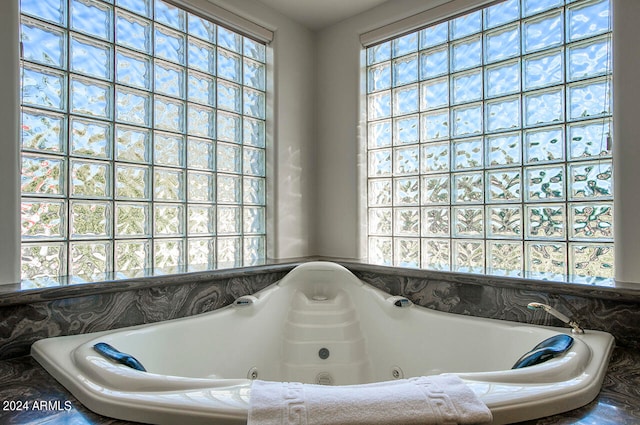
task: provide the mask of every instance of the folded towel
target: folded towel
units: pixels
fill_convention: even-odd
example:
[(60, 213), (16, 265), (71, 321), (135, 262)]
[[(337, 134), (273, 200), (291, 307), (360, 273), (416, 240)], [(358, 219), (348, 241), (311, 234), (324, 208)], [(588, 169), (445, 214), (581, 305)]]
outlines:
[(330, 386), (283, 382), (252, 381), (248, 425), (307, 425), (422, 424), (491, 424), (492, 418), (490, 410), (458, 376), (449, 374), (437, 375), (360, 385)]

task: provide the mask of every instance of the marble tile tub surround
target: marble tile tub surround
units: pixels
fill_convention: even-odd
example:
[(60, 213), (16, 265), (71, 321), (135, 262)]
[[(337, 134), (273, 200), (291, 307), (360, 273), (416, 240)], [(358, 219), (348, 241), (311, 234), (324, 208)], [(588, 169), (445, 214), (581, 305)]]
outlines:
[(418, 305), (453, 313), (546, 325), (563, 326), (561, 322), (546, 313), (527, 310), (526, 305), (533, 301), (547, 303), (576, 320), (585, 328), (609, 331), (615, 336), (618, 345), (635, 348), (640, 346), (640, 289), (529, 280), (515, 278), (375, 266), (354, 261), (313, 257), (247, 268), (153, 277), (22, 291), (5, 290), (0, 296), (0, 359), (7, 359), (28, 354), (32, 342), (42, 338), (99, 331), (193, 315), (228, 305), (237, 297), (255, 292), (277, 281), (298, 264), (308, 261), (325, 259), (341, 263), (363, 280), (391, 294), (406, 296)]

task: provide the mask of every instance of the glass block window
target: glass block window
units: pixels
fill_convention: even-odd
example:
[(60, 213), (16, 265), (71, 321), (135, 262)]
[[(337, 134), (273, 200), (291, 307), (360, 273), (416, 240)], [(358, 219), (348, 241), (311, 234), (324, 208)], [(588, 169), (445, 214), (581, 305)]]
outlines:
[(612, 34), (610, 0), (541, 1), (509, 0), (367, 48), (366, 55), (367, 177), (368, 261), (386, 265), (528, 276), (544, 273), (613, 277), (613, 179), (610, 143), (612, 128)]
[(205, 269), (254, 264), (265, 258), (266, 242), (265, 122), (266, 112), (266, 46), (162, 0), (21, 0), (22, 184), (22, 278), (27, 279), (50, 276), (72, 275), (87, 279), (103, 276), (105, 272), (192, 266)]

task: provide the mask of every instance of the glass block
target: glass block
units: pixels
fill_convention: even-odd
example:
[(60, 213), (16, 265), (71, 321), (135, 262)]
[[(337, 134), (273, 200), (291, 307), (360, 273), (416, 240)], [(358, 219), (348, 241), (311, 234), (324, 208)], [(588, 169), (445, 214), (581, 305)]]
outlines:
[(389, 60), (391, 59), (391, 42), (390, 41), (383, 43), (367, 48), (367, 64), (370, 65)]
[(187, 226), (189, 235), (210, 235), (215, 234), (216, 229), (215, 224), (215, 207), (208, 205), (188, 205), (188, 213)]
[(613, 241), (613, 204), (609, 202), (601, 203), (578, 203), (570, 204), (569, 209), (569, 220), (571, 224), (570, 233), (570, 238), (574, 240), (580, 239), (585, 240), (600, 240)]
[(509, 0), (484, 9), (485, 27), (487, 29), (493, 28), (519, 19), (520, 15), (520, 0)]
[(241, 245), (242, 241), (240, 237), (225, 237), (223, 238), (217, 238), (217, 256), (218, 268), (233, 267), (237, 267), (241, 265), (242, 257)]
[(243, 147), (243, 171), (244, 175), (265, 176), (266, 172), (266, 154), (264, 149), (258, 149), (247, 147)]
[(450, 264), (451, 248), (449, 240), (435, 239), (422, 239), (422, 267), (434, 270), (438, 270), (447, 271), (451, 269)]
[(451, 20), (451, 39), (457, 39), (480, 32), (482, 29), (482, 11), (475, 11)]
[(264, 205), (266, 202), (266, 184), (264, 178), (248, 177), (243, 177), (243, 204), (260, 205)]
[(391, 206), (392, 202), (392, 185), (390, 179), (378, 179), (376, 180), (369, 180), (368, 184), (369, 188), (368, 194), (369, 202), (369, 206)]
[(150, 90), (152, 82), (151, 79), (152, 72), (151, 65), (151, 61), (148, 57), (125, 51), (119, 49), (116, 54), (116, 82), (142, 89)]
[(454, 237), (465, 237), (480, 238), (484, 237), (484, 209), (481, 205), (477, 207), (452, 207), (453, 225), (453, 229)]
[(66, 267), (67, 263), (66, 258), (66, 245), (62, 243), (23, 243), (21, 246), (21, 262), (20, 266), (22, 279), (31, 279), (62, 276), (67, 274)]
[(154, 168), (154, 200), (182, 201), (185, 199), (184, 192), (184, 173), (183, 171)]
[(487, 241), (487, 267), (491, 269), (491, 274), (497, 275), (520, 276), (522, 275), (523, 266), (522, 262), (523, 258), (523, 247), (521, 242), (491, 241)]
[(562, 83), (564, 80), (564, 55), (562, 50), (555, 50), (541, 54), (532, 56), (527, 56), (524, 61), (524, 89), (529, 90)]
[(243, 117), (243, 144), (263, 148), (266, 146), (265, 139), (265, 122), (261, 120), (254, 119), (247, 117)]
[(23, 199), (21, 205), (21, 236), (23, 241), (29, 240), (46, 239), (62, 239), (65, 235), (65, 226), (66, 208), (64, 200)]
[(457, 137), (478, 134), (482, 133), (483, 125), (483, 115), (482, 104), (475, 104), (471, 105), (453, 108), (452, 116), (453, 126), (453, 135)]
[(481, 203), (484, 199), (484, 191), (483, 176), (481, 172), (477, 172), (475, 173), (457, 173), (453, 175), (453, 191), (452, 198), (455, 203)]
[(421, 229), (422, 236), (433, 237), (449, 237), (451, 230), (451, 220), (449, 206), (444, 207), (434, 207), (422, 208), (422, 224)]
[(448, 174), (443, 175), (431, 175), (422, 177), (422, 200), (421, 205), (439, 204), (449, 204), (450, 200), (450, 178)]
[(242, 90), (241, 86), (232, 83), (228, 83), (224, 81), (218, 80), (217, 85), (217, 106), (222, 109), (238, 113), (242, 113)]
[(174, 97), (184, 98), (185, 90), (184, 91), (186, 77), (184, 68), (164, 61), (156, 60), (154, 63), (154, 70), (155, 80), (154, 91), (157, 93), (163, 94)]
[(179, 239), (157, 239), (153, 241), (154, 247), (154, 253), (153, 257), (154, 263), (154, 267), (159, 268), (166, 268), (175, 267), (184, 264), (185, 250), (184, 241)]
[(208, 42), (215, 43), (216, 39), (216, 25), (212, 22), (206, 19), (200, 17), (191, 13), (188, 13), (188, 31), (189, 35), (197, 37)]
[(195, 265), (203, 266), (203, 268), (208, 269), (215, 268), (214, 264), (215, 254), (215, 239), (188, 239), (188, 260), (187, 264), (191, 267)]
[(151, 138), (150, 131), (133, 127), (129, 127), (116, 125), (115, 148), (115, 154), (116, 160), (121, 161), (141, 162), (145, 163), (149, 161), (150, 157), (150, 152)]
[(221, 235), (228, 234), (236, 234), (240, 233), (242, 228), (241, 209), (240, 207), (230, 206), (219, 206), (217, 209), (217, 233)]
[(481, 138), (475, 138), (473, 139), (467, 139), (455, 141), (453, 143), (453, 166), (455, 170), (470, 169), (482, 167), (484, 152), (482, 140)]
[(113, 94), (111, 85), (103, 83), (93, 80), (71, 77), (70, 99), (71, 105), (71, 112), (74, 113), (92, 116), (107, 119), (111, 119), (112, 111)]
[(217, 171), (224, 172), (241, 173), (242, 167), (242, 149), (240, 146), (223, 143), (217, 143)]
[(378, 93), (372, 94), (367, 96), (368, 106), (368, 116), (369, 120), (375, 120), (383, 118), (387, 118), (391, 116), (391, 91), (385, 91)]
[(441, 47), (426, 51), (420, 53), (420, 79), (423, 80), (440, 76), (445, 75), (449, 72), (449, 51), (447, 46)]
[(476, 67), (482, 65), (482, 40), (481, 35), (470, 39), (465, 39), (452, 44), (451, 51), (451, 63), (452, 71), (455, 72)]
[(208, 170), (213, 170), (215, 167), (215, 155), (214, 144), (211, 140), (189, 137), (187, 141), (187, 166), (190, 168)]
[(152, 0), (116, 0), (116, 4), (121, 7), (123, 7), (131, 11), (144, 16), (151, 17)]
[(546, 274), (566, 274), (567, 270), (567, 263), (566, 244), (562, 243), (548, 242), (525, 242), (525, 267), (526, 271), (536, 272)]
[(152, 25), (151, 21), (118, 9), (116, 12), (116, 44), (123, 46), (149, 54), (151, 53), (152, 43)]
[(185, 213), (183, 205), (168, 204), (154, 204), (154, 236), (181, 236), (184, 232), (184, 213)]
[(243, 207), (243, 228), (244, 234), (264, 234), (266, 230), (266, 226), (265, 222), (266, 212), (264, 207)]
[(194, 102), (210, 106), (214, 106), (216, 101), (216, 95), (215, 93), (216, 85), (213, 77), (190, 70), (188, 72), (187, 92), (188, 96), (187, 97), (190, 102)]
[(66, 143), (65, 132), (66, 134), (66, 118), (62, 115), (24, 108), (23, 107), (21, 117), (21, 137), (22, 149), (56, 153), (59, 152), (64, 152)]
[(113, 54), (110, 45), (72, 34), (70, 45), (70, 67), (71, 71), (89, 76), (107, 80), (112, 80), (112, 72)]
[(485, 262), (484, 241), (466, 240), (453, 240), (453, 266), (455, 271), (470, 272), (484, 272)]
[(486, 132), (492, 132), (517, 129), (521, 127), (520, 106), (520, 96), (513, 96), (515, 97), (502, 98), (490, 101), (485, 103), (486, 113)]
[(411, 205), (419, 205), (419, 181), (417, 177), (415, 178), (402, 178), (394, 179), (394, 204), (399, 206), (404, 205), (410, 206)]
[(33, 62), (37, 62), (44, 65), (62, 68), (66, 67), (66, 37), (64, 31), (52, 26), (39, 23), (36, 21), (23, 17), (21, 21), (20, 39), (22, 48), (22, 58)]
[(539, 205), (525, 205), (526, 213), (526, 237), (537, 239), (564, 239), (566, 232), (566, 212), (564, 204), (543, 204)]
[(420, 236), (420, 208), (394, 208), (394, 236)]
[(66, 78), (63, 73), (48, 69), (31, 66), (25, 64), (22, 68), (21, 89), (22, 103), (25, 105), (31, 105), (64, 111), (66, 107)]
[(84, 201), (71, 201), (70, 208), (70, 236), (72, 239), (83, 238), (92, 238), (107, 237), (111, 236), (112, 210), (110, 202)]
[(155, 57), (163, 59), (182, 65), (186, 65), (185, 42), (186, 36), (181, 33), (155, 24), (154, 37), (154, 49)]
[(563, 164), (559, 166), (531, 167), (526, 169), (526, 179), (525, 183), (526, 201), (550, 200), (549, 201), (565, 199), (565, 180), (564, 176), (565, 172)]
[(185, 107), (184, 102), (156, 95), (154, 98), (154, 122), (156, 128), (180, 133), (185, 131)]
[(392, 142), (391, 121), (386, 120), (386, 121), (377, 122), (368, 124), (368, 130), (367, 135), (369, 148), (376, 148), (381, 147), (390, 146)]
[(399, 148), (394, 149), (394, 174), (396, 175), (417, 174), (419, 167), (419, 150), (418, 146), (411, 146), (413, 147)]
[(217, 175), (217, 199), (218, 203), (228, 203), (239, 204), (242, 198), (241, 191), (241, 187), (242, 181), (240, 176)]
[(154, 164), (180, 167), (184, 165), (184, 137), (182, 136), (168, 133), (158, 132), (154, 132)]
[(519, 132), (515, 133), (510, 133), (491, 136), (486, 137), (487, 166), (506, 166), (518, 164), (521, 162), (521, 137)]
[(407, 56), (396, 59), (392, 62), (392, 78), (393, 86), (396, 87), (418, 81), (418, 58), (417, 54)]
[(416, 52), (418, 48), (418, 33), (412, 33), (396, 38), (392, 42), (392, 56), (397, 57), (405, 55), (411, 53)]
[(576, 159), (603, 157), (610, 156), (611, 152), (607, 145), (607, 139), (611, 134), (611, 123), (608, 119), (595, 121), (576, 123), (569, 125), (568, 135), (569, 139), (569, 155), (571, 160)]
[(187, 132), (189, 135), (203, 137), (211, 138), (215, 137), (215, 113), (214, 109), (194, 104), (189, 104), (187, 108)]
[(218, 112), (217, 117), (217, 139), (236, 143), (241, 143), (242, 139), (242, 118), (241, 116), (224, 112)]
[(247, 88), (244, 88), (243, 93), (243, 111), (245, 115), (256, 118), (261, 119), (266, 119), (266, 98), (265, 93)]
[(482, 99), (483, 88), (482, 79), (482, 74), (481, 70), (476, 70), (461, 74), (456, 74), (452, 79), (452, 103), (457, 104), (470, 102)]
[(111, 196), (111, 168), (110, 164), (101, 162), (93, 162), (77, 161), (73, 160), (71, 163), (71, 194), (75, 197), (94, 197), (103, 198)]
[(70, 29), (81, 32), (106, 40), (113, 40), (113, 10), (112, 6), (93, 0), (70, 0), (70, 10), (69, 14), (70, 20)]
[(394, 238), (394, 266), (399, 267), (407, 267), (416, 268), (420, 267), (420, 238)]
[(592, 199), (613, 198), (613, 179), (612, 160), (601, 160), (596, 162), (586, 162), (574, 163), (569, 165), (570, 179), (569, 189), (571, 199), (577, 200), (582, 199)]
[(372, 67), (368, 69), (368, 80), (368, 93), (370, 93), (391, 88), (391, 64), (387, 62)]
[(393, 90), (393, 112), (394, 116), (403, 115), (418, 112), (419, 108), (419, 89), (417, 85), (413, 85), (404, 87)]
[(263, 236), (253, 236), (251, 237), (245, 237), (243, 244), (243, 266), (257, 265), (265, 264), (266, 256), (266, 238)]
[(392, 259), (393, 251), (393, 239), (390, 237), (386, 238), (376, 237), (369, 237), (368, 244), (368, 261), (372, 264), (385, 265), (389, 266), (393, 263)]
[(521, 200), (521, 169), (500, 169), (502, 170), (488, 171), (486, 176), (487, 180), (487, 202), (516, 202)]
[(530, 126), (558, 122), (563, 121), (564, 113), (563, 88), (558, 89), (552, 89), (544, 91), (533, 92), (524, 94), (524, 121), (526, 126)]
[(124, 165), (117, 164), (116, 168), (115, 183), (116, 199), (134, 199), (145, 200), (150, 198), (150, 184), (149, 180), (150, 176), (150, 171), (149, 167), (145, 167)]
[(524, 136), (525, 140), (525, 163), (544, 162), (552, 162), (563, 161), (565, 156), (564, 131), (564, 127), (549, 127), (541, 129), (526, 131)]
[(151, 221), (150, 208), (149, 204), (143, 203), (131, 203), (115, 202), (115, 231), (116, 237), (150, 236), (150, 225)]
[(488, 227), (487, 236), (493, 238), (500, 238), (517, 239), (521, 238), (523, 231), (523, 223), (522, 208), (519, 206), (487, 206), (487, 213)]
[(564, 39), (563, 16), (561, 11), (556, 11), (525, 21), (523, 29), (523, 48), (525, 53), (529, 53), (561, 45)]
[(111, 138), (111, 125), (97, 121), (90, 121), (72, 118), (71, 123), (71, 151), (74, 155), (101, 158), (110, 158), (111, 154), (111, 148), (110, 144)]
[(420, 110), (426, 110), (435, 109), (448, 106), (449, 104), (449, 81), (448, 77), (438, 79), (430, 80), (421, 84)]
[(449, 168), (450, 158), (450, 150), (448, 141), (441, 143), (429, 143), (421, 146), (421, 154), (422, 158), (421, 165), (421, 172), (424, 173), (443, 172), (447, 172), (451, 169)]
[(136, 125), (148, 127), (151, 123), (151, 94), (146, 92), (130, 89), (126, 89), (122, 87), (118, 86), (116, 90), (116, 120)]
[(607, 32), (611, 30), (611, 8), (609, 0), (592, 1), (585, 2), (567, 7), (567, 30), (569, 42)]
[(422, 130), (421, 133), (422, 141), (432, 141), (445, 139), (449, 139), (449, 110), (445, 109), (421, 114), (421, 126)]
[(534, 14), (538, 13), (563, 5), (563, 0), (524, 0), (523, 9), (523, 16), (530, 16)]
[(179, 30), (185, 30), (186, 18), (186, 12), (183, 10), (173, 5), (160, 0), (155, 0), (154, 9), (154, 16), (156, 21)]
[(615, 278), (614, 267), (614, 244), (582, 244), (574, 243), (569, 246), (569, 257), (570, 268), (569, 273), (577, 275), (588, 276), (594, 276), (606, 278)]
[(368, 166), (368, 176), (371, 177), (392, 176), (392, 153), (391, 149), (384, 149), (382, 150), (369, 151), (368, 154), (369, 161)]
[(265, 81), (266, 77), (266, 66), (262, 63), (261, 63), (245, 58), (243, 64), (243, 81), (245, 86), (253, 88), (258, 90), (265, 91), (266, 89), (266, 85)]
[(219, 26), (218, 29), (218, 45), (223, 48), (237, 53), (242, 53), (242, 36), (234, 32), (223, 27)]
[(444, 22), (439, 24), (431, 26), (420, 31), (420, 49), (424, 49), (438, 45), (448, 41), (448, 22)]
[(571, 81), (579, 79), (604, 75), (608, 74), (612, 72), (612, 55), (611, 41), (608, 36), (580, 43), (572, 44), (568, 49), (568, 76)]
[(413, 144), (418, 143), (420, 139), (419, 134), (419, 120), (417, 115), (393, 119), (393, 127), (394, 132), (393, 137), (395, 145)]
[(485, 63), (490, 63), (500, 61), (520, 55), (520, 26), (516, 24), (485, 33), (485, 48), (484, 52), (485, 56)]
[(571, 120), (606, 115), (611, 113), (611, 101), (612, 91), (610, 81), (602, 80), (591, 80), (588, 82), (569, 85), (567, 92), (567, 98), (569, 114)]
[(495, 97), (520, 92), (521, 76), (521, 68), (519, 59), (514, 61), (504, 62), (485, 68), (485, 76), (486, 80), (485, 87), (487, 97)]
[(392, 235), (392, 209), (388, 208), (370, 208), (368, 211), (368, 227), (370, 235)]
[(82, 279), (97, 280), (104, 280), (103, 274), (111, 270), (112, 266), (111, 256), (112, 248), (110, 242), (101, 242), (93, 241), (91, 242), (82, 242), (70, 243), (69, 251), (70, 259), (70, 267), (69, 274), (76, 276)]
[(131, 241), (115, 241), (115, 259), (114, 269), (117, 271), (124, 271), (143, 270), (151, 267), (151, 245), (149, 241), (144, 241), (135, 240)]
[(54, 157), (34, 156), (22, 154), (21, 192), (25, 194), (52, 195), (62, 195), (65, 193), (64, 178), (65, 160)]
[(239, 83), (242, 83), (242, 61), (241, 56), (218, 48), (217, 55), (217, 75), (222, 78)]
[(64, 27), (66, 20), (66, 1), (62, 0), (20, 0), (20, 13), (37, 17), (43, 20), (55, 23)]

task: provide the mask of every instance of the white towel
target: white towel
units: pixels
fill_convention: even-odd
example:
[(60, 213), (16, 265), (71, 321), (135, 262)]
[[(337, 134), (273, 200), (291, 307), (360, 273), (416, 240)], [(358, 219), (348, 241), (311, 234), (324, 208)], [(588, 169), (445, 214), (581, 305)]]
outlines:
[(493, 419), (490, 410), (458, 376), (450, 374), (437, 375), (360, 385), (330, 386), (283, 382), (252, 381), (248, 425), (308, 425), (421, 424), (425, 425), (434, 424), (488, 424)]

